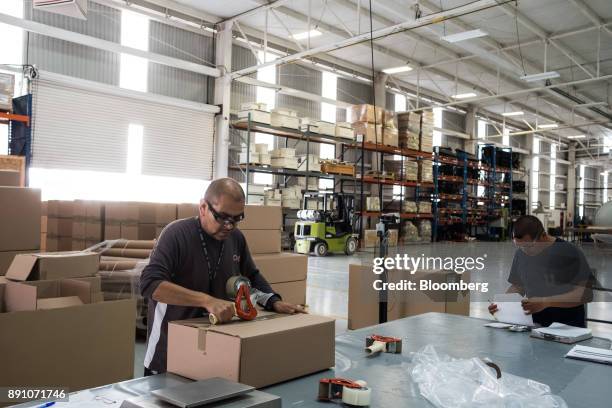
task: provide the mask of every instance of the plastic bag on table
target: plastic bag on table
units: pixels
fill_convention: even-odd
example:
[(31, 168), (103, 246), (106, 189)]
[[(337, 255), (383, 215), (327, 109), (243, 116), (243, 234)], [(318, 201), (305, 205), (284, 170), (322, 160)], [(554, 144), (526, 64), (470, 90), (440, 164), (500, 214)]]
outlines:
[(454, 359), (447, 355), (438, 353), (433, 346), (429, 345), (412, 355), (414, 366), (412, 373), (413, 381), (418, 384), (421, 395), (438, 408), (485, 408), (568, 408), (562, 397), (551, 394), (549, 385), (503, 372), (498, 380), (496, 371), (479, 358), (463, 359)]

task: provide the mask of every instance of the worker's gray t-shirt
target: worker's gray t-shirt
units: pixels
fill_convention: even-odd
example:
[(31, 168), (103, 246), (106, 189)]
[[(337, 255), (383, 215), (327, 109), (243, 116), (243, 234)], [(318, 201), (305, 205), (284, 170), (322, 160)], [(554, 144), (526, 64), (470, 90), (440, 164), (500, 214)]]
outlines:
[[(159, 373), (166, 371), (168, 321), (202, 317), (206, 310), (202, 308), (169, 305), (153, 300), (152, 295), (161, 282), (168, 281), (188, 289), (206, 293), (216, 298), (227, 299), (225, 288), (226, 282), (231, 276), (242, 275), (250, 280), (252, 286), (265, 293), (274, 293), (271, 287), (255, 266), (244, 237), (240, 230), (236, 229), (223, 241), (218, 241), (204, 232), (203, 236), (205, 240), (211, 267), (216, 268), (220, 251), (223, 244), (223, 253), (215, 278), (210, 282), (208, 266), (200, 238), (199, 218), (193, 217), (175, 221), (164, 228), (151, 254), (149, 263), (142, 272), (140, 282), (140, 292), (148, 302), (147, 335), (147, 350), (144, 363), (145, 367)], [(275, 301), (281, 297), (274, 297)], [(271, 299), (267, 306), (271, 306)]]
[[(554, 243), (535, 256), (526, 255), (521, 249), (516, 251), (508, 280), (509, 283), (520, 286), (524, 289), (526, 297), (546, 297), (564, 294), (569, 292), (577, 287), (583, 287), (589, 292), (595, 279), (582, 251), (573, 245), (561, 239), (557, 238)], [(584, 327), (586, 323), (584, 305), (571, 308), (550, 307), (533, 315), (534, 322), (547, 326), (554, 322), (565, 323), (573, 326)]]

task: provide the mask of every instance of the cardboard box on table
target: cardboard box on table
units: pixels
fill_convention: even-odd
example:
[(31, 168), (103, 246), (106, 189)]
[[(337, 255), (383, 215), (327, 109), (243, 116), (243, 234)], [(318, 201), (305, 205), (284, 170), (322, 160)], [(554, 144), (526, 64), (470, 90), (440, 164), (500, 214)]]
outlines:
[[(130, 379), (133, 375), (135, 324), (135, 300), (100, 302), (99, 278), (87, 278), (73, 281), (90, 281), (89, 291), (81, 291), (82, 296), (76, 295), (80, 302), (87, 301), (88, 292), (90, 303), (75, 305), (67, 305), (75, 299), (67, 300), (63, 298), (47, 298), (45, 303), (51, 309), (5, 312), (7, 285), (21, 289), (28, 286), (36, 291), (37, 303), (43, 300), (37, 297), (57, 284), (49, 283), (47, 289), (43, 288), (45, 281), (21, 283), (0, 283), (0, 349), (2, 353), (2, 368), (0, 372), (0, 382), (3, 386), (38, 387), (54, 385), (68, 388), (70, 392)], [(98, 279), (98, 287), (94, 280)]]
[(262, 387), (331, 368), (335, 363), (335, 330), (334, 319), (307, 314), (283, 315), (261, 312), (255, 321), (238, 321), (212, 326), (204, 318), (170, 322), (168, 326), (168, 345), (167, 368), (169, 372), (197, 380), (215, 377), (220, 377), (257, 387)]
[(16, 187), (0, 187), (0, 231), (0, 251), (14, 251), (40, 249), (41, 219), (41, 211), (40, 190), (28, 188)]
[[(469, 291), (419, 291), (419, 281), (424, 280), (430, 280), (435, 283), (464, 281), (469, 284), (470, 278), (469, 271), (459, 275), (453, 271), (420, 271), (412, 275), (408, 271), (388, 270), (388, 282), (398, 282), (405, 279), (416, 283), (416, 290), (410, 291), (388, 291), (387, 303), (388, 321), (429, 312), (449, 313), (469, 316), (470, 296)], [(349, 274), (348, 328), (352, 330), (379, 324), (379, 292), (373, 288), (373, 282), (381, 277), (373, 273), (371, 265), (349, 265)]]

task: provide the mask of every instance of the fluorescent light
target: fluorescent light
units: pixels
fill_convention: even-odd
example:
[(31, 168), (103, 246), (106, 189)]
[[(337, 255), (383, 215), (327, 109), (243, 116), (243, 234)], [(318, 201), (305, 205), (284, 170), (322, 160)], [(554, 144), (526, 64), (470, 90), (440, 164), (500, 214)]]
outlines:
[(584, 135), (570, 135), (572, 136), (567, 136), (568, 139), (581, 139), (587, 137)]
[(466, 31), (453, 34), (440, 37), (442, 38), (440, 39), (448, 42), (454, 43), (475, 38), (483, 37), (488, 35), (488, 33), (480, 29), (476, 29), (474, 30)]
[(555, 71), (548, 71), (550, 72), (545, 72), (529, 75), (521, 76), (520, 79), (527, 82), (533, 82), (543, 80), (556, 78), (561, 77), (559, 73)]
[(548, 129), (557, 128), (558, 126), (558, 124), (541, 124), (543, 125), (538, 125), (538, 128), (543, 129)]
[(522, 111), (517, 111), (513, 112), (508, 112), (502, 113), (502, 116), (508, 117), (513, 116), (520, 116), (524, 115), (524, 112)]
[(296, 40), (303, 40), (314, 37), (321, 36), (322, 34), (323, 33), (315, 29), (312, 30), (300, 33), (294, 34), (291, 36)]
[(469, 93), (457, 94), (452, 96), (452, 98), (457, 99), (463, 99), (475, 97), (478, 95), (475, 93), (471, 92)]
[(381, 71), (387, 74), (394, 74), (398, 73), (411, 71), (413, 69), (411, 66), (407, 65), (402, 65), (404, 66), (400, 66), (391, 68), (384, 69)]

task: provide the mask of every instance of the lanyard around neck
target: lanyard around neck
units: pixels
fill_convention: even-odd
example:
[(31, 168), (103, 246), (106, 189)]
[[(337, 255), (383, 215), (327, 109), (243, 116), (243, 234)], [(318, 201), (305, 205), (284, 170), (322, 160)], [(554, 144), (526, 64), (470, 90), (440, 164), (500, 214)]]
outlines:
[[(205, 233), (201, 226), (199, 218), (195, 218), (197, 225), (203, 253), (207, 264), (210, 286), (215, 278), (220, 266), (222, 260), (224, 248), (224, 243), (221, 244), (221, 246), (218, 259), (214, 269), (212, 267), (209, 253), (204, 234)], [(212, 290), (212, 287), (209, 288)]]

